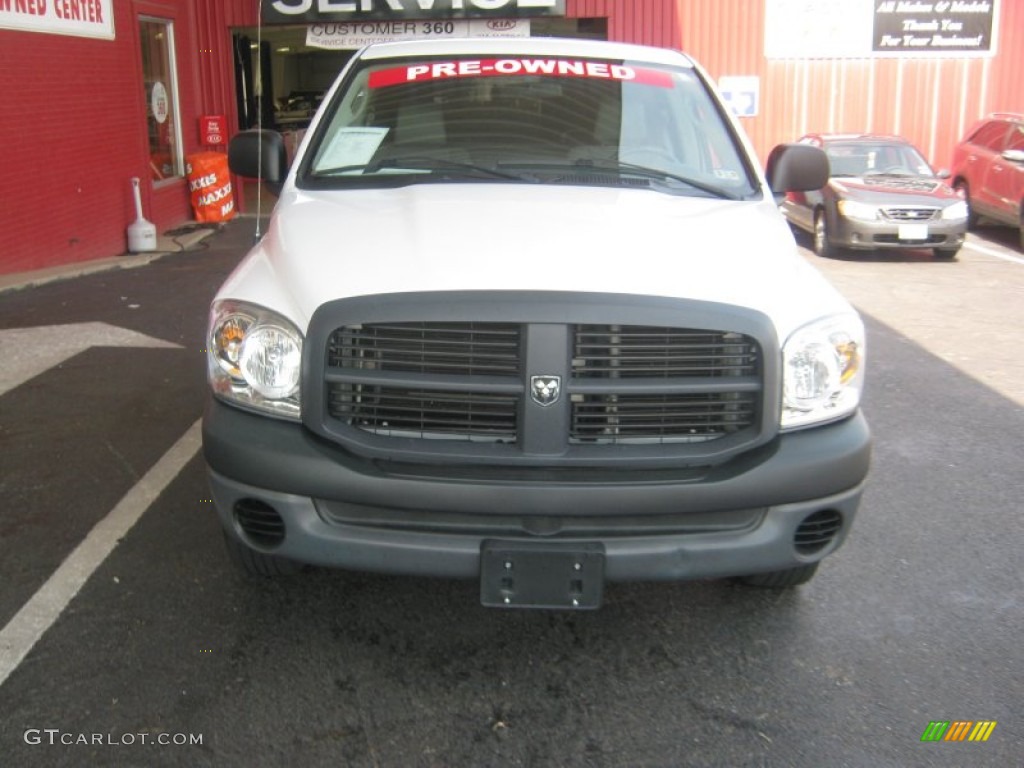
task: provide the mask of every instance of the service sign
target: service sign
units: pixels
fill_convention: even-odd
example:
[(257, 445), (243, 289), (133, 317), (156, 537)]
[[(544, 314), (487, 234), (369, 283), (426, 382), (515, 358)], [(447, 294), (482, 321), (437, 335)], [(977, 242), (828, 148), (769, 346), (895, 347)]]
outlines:
[(115, 36), (113, 10), (113, 0), (0, 0), (0, 28), (63, 35), (113, 40)]
[(566, 15), (566, 0), (263, 0), (263, 22), (282, 24), (379, 20), (491, 18), (522, 18)]

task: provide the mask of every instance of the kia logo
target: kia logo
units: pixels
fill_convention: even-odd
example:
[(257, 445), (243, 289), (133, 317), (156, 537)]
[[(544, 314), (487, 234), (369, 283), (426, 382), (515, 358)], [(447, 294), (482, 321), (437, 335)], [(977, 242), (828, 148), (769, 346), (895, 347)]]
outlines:
[(493, 31), (508, 31), (514, 29), (517, 25), (517, 20), (502, 19), (504, 20), (492, 20), (487, 22), (487, 27)]

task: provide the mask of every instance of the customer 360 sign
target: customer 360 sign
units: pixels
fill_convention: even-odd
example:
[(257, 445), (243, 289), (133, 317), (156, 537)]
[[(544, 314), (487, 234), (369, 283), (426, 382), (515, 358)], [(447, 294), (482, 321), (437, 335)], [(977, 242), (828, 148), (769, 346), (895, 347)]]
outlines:
[(363, 20), (449, 18), (510, 18), (565, 15), (565, 0), (274, 0), (263, 4), (263, 20), (272, 23), (284, 23), (328, 21), (352, 21)]

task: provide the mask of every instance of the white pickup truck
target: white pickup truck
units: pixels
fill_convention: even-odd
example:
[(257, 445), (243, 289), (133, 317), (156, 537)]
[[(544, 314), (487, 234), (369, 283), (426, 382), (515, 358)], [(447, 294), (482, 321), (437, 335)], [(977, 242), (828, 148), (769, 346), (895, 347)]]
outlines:
[(290, 167), (279, 135), (268, 131), (240, 133), (229, 147), (232, 170), (276, 184), (280, 192), (267, 232), (220, 289), (210, 311), (208, 369), (212, 395), (204, 419), (204, 450), (216, 505), (233, 559), (248, 572), (273, 576), (303, 563), (382, 572), (477, 579), (485, 606), (585, 609), (600, 605), (605, 582), (733, 577), (765, 587), (803, 584), (844, 540), (855, 516), (869, 466), (870, 434), (860, 410), (865, 344), (863, 324), (849, 304), (801, 258), (776, 202), (785, 191), (821, 188), (829, 170), (823, 152), (811, 146), (780, 145), (761, 170), (741, 130), (698, 65), (680, 52), (621, 44), (552, 39), (431, 41), (373, 45), (356, 54), (328, 93)]

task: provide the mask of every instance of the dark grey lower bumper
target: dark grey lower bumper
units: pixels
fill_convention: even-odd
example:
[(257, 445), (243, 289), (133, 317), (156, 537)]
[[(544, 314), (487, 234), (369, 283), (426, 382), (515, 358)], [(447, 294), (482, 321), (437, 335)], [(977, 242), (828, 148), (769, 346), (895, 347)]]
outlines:
[[(670, 580), (736, 575), (777, 570), (819, 560), (841, 544), (854, 518), (869, 465), (870, 434), (861, 414), (841, 422), (783, 435), (769, 445), (712, 469), (618, 473), (604, 469), (552, 476), (526, 471), (513, 474), (389, 466), (386, 462), (366, 462), (312, 436), (299, 425), (254, 415), (211, 401), (204, 420), (204, 448), (215, 502), (226, 531), (256, 549), (307, 563), (383, 572), (456, 577), (477, 577), (483, 541), (496, 538), (490, 523), (474, 528), (473, 521), (524, 520), (524, 525), (497, 538), (603, 544), (608, 580)], [(236, 520), (235, 505), (243, 500), (257, 500), (273, 508), (284, 523), (285, 536), (274, 548), (259, 547)], [(825, 511), (839, 513), (843, 526), (828, 544), (811, 553), (798, 553), (793, 536), (808, 516)], [(573, 534), (568, 523), (581, 516), (608, 523), (600, 534)], [(627, 523), (633, 515), (648, 522), (632, 533)], [(662, 515), (671, 525), (650, 525)]]

